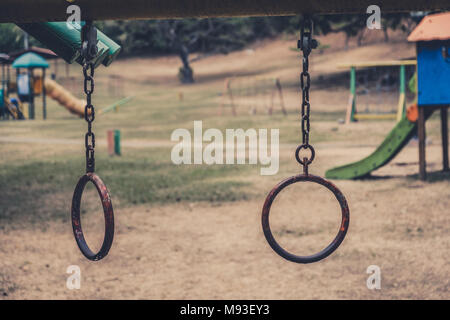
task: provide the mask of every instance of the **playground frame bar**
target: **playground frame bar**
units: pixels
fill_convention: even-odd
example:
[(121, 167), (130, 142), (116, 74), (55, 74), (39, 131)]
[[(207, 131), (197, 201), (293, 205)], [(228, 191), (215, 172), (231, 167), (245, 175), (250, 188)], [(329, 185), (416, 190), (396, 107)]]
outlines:
[[(0, 6), (0, 23), (12, 22), (16, 23), (50, 21), (66, 21), (68, 16), (66, 12), (69, 5), (76, 5), (81, 8), (82, 20), (116, 20), (139, 19), (166, 19), (196, 17), (200, 18), (211, 17), (256, 16), (275, 16), (305, 14), (324, 14), (355, 13), (366, 14), (367, 8), (374, 4), (374, 0), (126, 0), (76, 0), (72, 1), (54, 0), (2, 0)], [(440, 10), (450, 10), (450, 0), (377, 0), (376, 3), (383, 12), (433, 11)]]

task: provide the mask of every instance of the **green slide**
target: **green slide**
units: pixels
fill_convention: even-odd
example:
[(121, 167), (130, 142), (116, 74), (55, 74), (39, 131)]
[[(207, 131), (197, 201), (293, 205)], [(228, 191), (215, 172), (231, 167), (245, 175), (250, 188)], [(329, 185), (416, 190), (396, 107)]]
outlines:
[[(414, 135), (416, 130), (416, 123), (411, 123), (405, 116), (391, 131), (379, 147), (369, 156), (359, 161), (349, 164), (331, 169), (326, 172), (326, 178), (333, 179), (352, 179), (361, 178), (370, 174), (374, 170), (383, 166), (395, 157)], [(426, 115), (427, 119), (430, 114)]]

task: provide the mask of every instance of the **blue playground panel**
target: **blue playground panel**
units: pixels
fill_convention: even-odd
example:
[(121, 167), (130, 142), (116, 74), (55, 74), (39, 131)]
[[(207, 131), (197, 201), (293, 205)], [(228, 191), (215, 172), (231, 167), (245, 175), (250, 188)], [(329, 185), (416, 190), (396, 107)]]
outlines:
[(1, 110), (4, 106), (4, 90), (2, 89), (0, 89), (0, 108)]
[(450, 105), (450, 41), (432, 41), (430, 42), (419, 42), (417, 46), (418, 90), (418, 104), (422, 106), (431, 105)]

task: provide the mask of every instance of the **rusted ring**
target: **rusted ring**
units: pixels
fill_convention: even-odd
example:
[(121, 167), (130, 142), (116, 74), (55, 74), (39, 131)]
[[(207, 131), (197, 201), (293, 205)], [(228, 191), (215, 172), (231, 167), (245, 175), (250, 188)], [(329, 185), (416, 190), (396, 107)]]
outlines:
[[(344, 239), (349, 226), (349, 210), (347, 202), (341, 191), (332, 183), (318, 176), (301, 174), (289, 178), (283, 181), (273, 188), (266, 198), (262, 212), (262, 225), (264, 234), (269, 244), (275, 252), (284, 258), (290, 261), (303, 264), (316, 262), (325, 258), (337, 249)], [(283, 189), (292, 184), (299, 182), (312, 182), (320, 184), (330, 190), (335, 196), (339, 203), (341, 208), (342, 218), (341, 225), (337, 234), (333, 241), (323, 250), (315, 254), (307, 256), (297, 256), (287, 251), (280, 246), (274, 238), (270, 228), (269, 219), (269, 215), (272, 203), (276, 197)]]
[[(108, 253), (112, 245), (114, 234), (114, 214), (111, 199), (108, 191), (102, 180), (94, 173), (87, 173), (79, 179), (73, 195), (71, 213), (73, 231), (78, 247), (86, 258), (90, 260), (97, 261), (105, 257)], [(81, 200), (84, 189), (88, 182), (92, 182), (97, 190), (101, 200), (103, 208), (105, 221), (105, 234), (102, 246), (98, 253), (93, 253), (88, 246), (84, 237), (81, 224), (80, 211)]]
[[(298, 146), (295, 152), (295, 157), (298, 162), (302, 165), (307, 165), (311, 164), (315, 157), (315, 149), (309, 144), (303, 144)], [(303, 149), (309, 149), (311, 153), (311, 157), (308, 159), (306, 163), (304, 162), (302, 158), (300, 158), (300, 151)]]

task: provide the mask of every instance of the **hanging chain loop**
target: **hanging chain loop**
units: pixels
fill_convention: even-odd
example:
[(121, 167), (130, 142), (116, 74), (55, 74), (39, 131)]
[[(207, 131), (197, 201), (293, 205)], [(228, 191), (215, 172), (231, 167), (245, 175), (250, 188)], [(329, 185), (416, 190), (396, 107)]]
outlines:
[[(313, 49), (317, 47), (318, 43), (312, 39), (313, 31), (313, 25), (312, 20), (308, 17), (304, 17), (298, 47), (303, 53), (303, 70), (300, 75), (300, 83), (302, 91), (301, 125), (302, 129), (302, 144), (297, 147), (295, 154), (296, 159), (303, 167), (303, 174), (298, 174), (283, 181), (274, 187), (269, 193), (265, 201), (262, 212), (262, 226), (265, 238), (273, 250), (282, 257), (290, 261), (297, 263), (312, 263), (324, 259), (335, 251), (340, 245), (344, 239), (348, 229), (349, 223), (349, 208), (346, 199), (340, 190), (330, 182), (320, 177), (309, 174), (308, 165), (311, 164), (315, 157), (315, 149), (309, 144), (310, 122), (310, 109), (309, 94), (311, 82), (309, 71), (309, 55)], [(307, 256), (302, 256), (296, 255), (286, 250), (278, 244), (273, 234), (270, 226), (269, 217), (272, 205), (278, 194), (291, 185), (297, 183), (312, 183), (318, 184), (326, 188), (333, 193), (340, 205), (342, 218), (341, 225), (337, 234), (332, 242), (320, 252)], [(309, 150), (310, 154), (309, 158), (301, 155), (300, 152)]]
[[(309, 56), (312, 50), (313, 49), (317, 48), (318, 44), (316, 40), (312, 39), (313, 33), (313, 23), (311, 17), (305, 16), (302, 23), (300, 39), (298, 42), (298, 47), (303, 53), (302, 65), (303, 69), (300, 75), (300, 85), (302, 92), (301, 120), (302, 138), (302, 144), (296, 150), (295, 155), (298, 162), (303, 166), (305, 174), (308, 174), (307, 166), (312, 162), (315, 156), (314, 148), (309, 144), (310, 124), (310, 105), (309, 98), (310, 94), (311, 78), (309, 72)], [(309, 149), (311, 154), (309, 159), (304, 157), (300, 157), (300, 151), (303, 149)]]
[(86, 95), (86, 104), (84, 112), (84, 117), (88, 125), (88, 130), (85, 136), (86, 160), (86, 173), (93, 173), (95, 170), (95, 158), (94, 154), (95, 142), (95, 135), (92, 131), (92, 124), (95, 118), (95, 110), (92, 101), (92, 95), (94, 91), (94, 73), (95, 67), (93, 61), (97, 53), (97, 31), (95, 27), (92, 23), (92, 21), (88, 21), (82, 28), (82, 43), (81, 52), (83, 60), (84, 91)]

